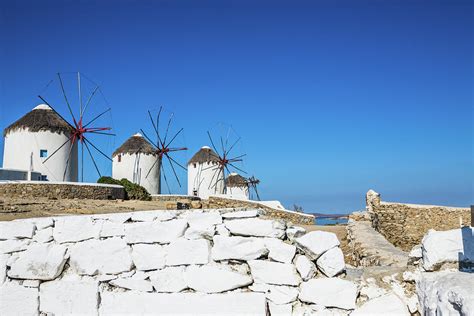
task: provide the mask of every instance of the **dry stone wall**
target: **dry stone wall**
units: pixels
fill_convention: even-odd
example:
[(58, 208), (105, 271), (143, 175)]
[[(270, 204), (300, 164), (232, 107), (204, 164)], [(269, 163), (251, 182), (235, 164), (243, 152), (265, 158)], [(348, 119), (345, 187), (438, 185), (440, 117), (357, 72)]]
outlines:
[(43, 197), (53, 199), (72, 199), (76, 198), (81, 199), (94, 199), (98, 200), (117, 199), (124, 199), (125, 195), (124, 187), (118, 185), (98, 184), (66, 183), (40, 181), (36, 182), (28, 181), (19, 181), (17, 182), (0, 182), (0, 196), (26, 198)]
[(380, 195), (372, 190), (368, 191), (366, 198), (367, 203), (366, 207), (371, 219), (372, 226), (394, 245), (405, 251), (409, 251), (416, 245), (420, 243), (423, 236), (427, 233), (429, 229), (446, 230), (457, 228), (460, 226), (460, 218), (462, 223), (467, 224), (471, 223), (471, 214), (469, 208), (460, 208), (440, 206), (419, 205), (384, 202), (381, 201)]
[(285, 220), (295, 224), (302, 225), (310, 225), (314, 224), (315, 218), (313, 215), (285, 210), (276, 209), (260, 203), (256, 201), (233, 199), (214, 196), (210, 196), (208, 200), (203, 200), (203, 206), (214, 209), (217, 208), (257, 208), (263, 210), (262, 216), (267, 216), (273, 218), (277, 218)]
[[(359, 298), (361, 284), (346, 275), (344, 259), (336, 234), (320, 231), (306, 232), (301, 227), (288, 225), (285, 221), (260, 218), (258, 210), (239, 210), (220, 209), (196, 211), (159, 211), (25, 219), (0, 223), (0, 315), (76, 314), (99, 315), (134, 314), (176, 314), (181, 313), (197, 315), (308, 315), (320, 313), (347, 315), (364, 307)], [(407, 306), (401, 299), (395, 299), (395, 309), (407, 315)]]

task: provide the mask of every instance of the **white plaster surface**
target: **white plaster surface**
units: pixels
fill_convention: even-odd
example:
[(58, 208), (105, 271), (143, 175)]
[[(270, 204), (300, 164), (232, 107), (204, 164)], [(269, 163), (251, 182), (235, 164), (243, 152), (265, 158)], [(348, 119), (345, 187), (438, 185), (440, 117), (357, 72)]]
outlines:
[(110, 274), (116, 274), (122, 272), (130, 271), (132, 267), (131, 249), (122, 238), (110, 238), (109, 239), (99, 240), (93, 239), (74, 244), (70, 249), (70, 257), (69, 264), (78, 274), (83, 275)]
[(167, 266), (187, 265), (194, 264), (206, 264), (209, 262), (210, 252), (210, 245), (209, 241), (203, 239), (197, 240), (189, 240), (182, 238), (174, 241), (169, 244), (166, 249), (167, 250), (166, 263)]
[(224, 223), (226, 227), (232, 234), (236, 235), (245, 236), (266, 237), (270, 237), (283, 238), (285, 234), (285, 224), (280, 221), (274, 220), (267, 220), (256, 218), (247, 218), (249, 219), (244, 219), (226, 220)]
[(12, 278), (25, 279), (51, 280), (59, 276), (62, 271), (67, 258), (66, 253), (67, 248), (61, 245), (49, 244), (35, 244), (28, 246), (27, 250), (18, 254), (18, 259), (13, 262), (7, 275)]
[(301, 284), (299, 298), (301, 301), (313, 304), (321, 305), (327, 307), (335, 307), (345, 309), (354, 309), (357, 295), (357, 285), (353, 282), (336, 278), (320, 278), (318, 279), (312, 279)]
[(56, 280), (42, 283), (40, 286), (40, 310), (45, 313), (50, 313), (56, 315), (97, 315), (98, 301), (98, 282), (89, 280), (80, 280)]
[(268, 251), (262, 238), (241, 237), (237, 236), (232, 237), (218, 236), (214, 236), (213, 240), (214, 244), (212, 251), (212, 259), (217, 261), (233, 259), (238, 260), (248, 260), (257, 259), (264, 255), (268, 254)]
[(252, 275), (255, 281), (256, 282), (272, 284), (279, 285), (289, 285), (296, 286), (300, 284), (301, 280), (299, 274), (298, 274), (294, 265), (263, 260), (252, 260), (247, 262), (250, 267)]
[(177, 293), (173, 294), (151, 293), (127, 292), (122, 293), (118, 292), (106, 292), (101, 295), (102, 300), (100, 310), (100, 315), (135, 314), (139, 314), (144, 315), (148, 314), (161, 315), (176, 315), (178, 310), (180, 314), (187, 315), (266, 315), (266, 308), (265, 295), (258, 293), (236, 293), (214, 294), (211, 295), (198, 293)]
[(321, 255), (328, 250), (334, 247), (339, 246), (340, 243), (337, 237), (334, 233), (321, 231), (313, 231), (306, 234), (301, 237), (295, 239), (296, 245), (308, 255), (311, 259), (315, 260)]

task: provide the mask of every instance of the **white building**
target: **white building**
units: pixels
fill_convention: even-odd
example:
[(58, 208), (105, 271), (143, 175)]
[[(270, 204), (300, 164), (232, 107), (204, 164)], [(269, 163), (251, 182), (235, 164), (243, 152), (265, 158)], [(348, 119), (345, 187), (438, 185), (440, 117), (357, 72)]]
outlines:
[(204, 146), (192, 157), (188, 163), (188, 195), (197, 196), (206, 200), (211, 195), (220, 194), (224, 194), (224, 177), (223, 170), (220, 168), (218, 155), (208, 146)]
[(142, 186), (151, 194), (160, 194), (160, 174), (161, 162), (156, 153), (154, 148), (141, 134), (137, 133), (125, 141), (113, 154), (112, 177), (119, 180), (125, 178), (132, 182)]
[(226, 190), (225, 194), (232, 198), (241, 199), (249, 199), (249, 187), (247, 179), (236, 173), (230, 173), (226, 179)]
[(38, 172), (42, 174), (42, 180), (57, 181), (77, 181), (77, 172), (78, 160), (77, 143), (72, 145), (70, 139), (73, 132), (73, 127), (63, 119), (53, 110), (48, 105), (40, 104), (31, 111), (9, 126), (4, 131), (4, 146), (3, 169), (11, 169)]

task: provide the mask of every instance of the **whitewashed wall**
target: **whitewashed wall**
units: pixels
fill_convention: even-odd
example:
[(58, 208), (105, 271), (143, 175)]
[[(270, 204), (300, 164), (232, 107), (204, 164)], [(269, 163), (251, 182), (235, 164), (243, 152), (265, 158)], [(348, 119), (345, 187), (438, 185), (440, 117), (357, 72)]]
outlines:
[(244, 186), (236, 187), (232, 186), (234, 187), (226, 187), (226, 195), (231, 198), (242, 199), (248, 200), (249, 198), (249, 191), (248, 186)]
[(130, 154), (121, 154), (121, 160), (119, 163), (119, 155), (113, 156), (112, 173), (112, 177), (119, 180), (125, 178), (130, 181), (145, 187), (150, 194), (160, 194), (160, 164), (156, 163), (147, 178), (147, 174), (156, 161), (157, 157), (153, 155), (140, 153), (136, 154)]
[(67, 161), (69, 154), (69, 143), (62, 148), (51, 158), (47, 162), (43, 164), (44, 158), (40, 158), (40, 149), (46, 149), (50, 155), (65, 142), (69, 139), (69, 135), (54, 133), (47, 131), (42, 131), (33, 133), (26, 130), (16, 130), (8, 133), (5, 137), (3, 167), (7, 169), (11, 169), (30, 170), (31, 153), (33, 153), (33, 170), (47, 176), (48, 180), (53, 181), (63, 181), (64, 170), (66, 170), (66, 176), (64, 181), (77, 182), (78, 157), (77, 144), (72, 149), (70, 161), (66, 169)]
[(222, 194), (224, 189), (224, 176), (222, 172), (217, 172), (216, 174), (216, 169), (218, 166), (216, 162), (206, 162), (204, 163), (188, 164), (188, 195), (194, 195), (194, 191), (197, 191), (197, 195), (201, 198), (206, 199), (211, 195), (218, 194)]

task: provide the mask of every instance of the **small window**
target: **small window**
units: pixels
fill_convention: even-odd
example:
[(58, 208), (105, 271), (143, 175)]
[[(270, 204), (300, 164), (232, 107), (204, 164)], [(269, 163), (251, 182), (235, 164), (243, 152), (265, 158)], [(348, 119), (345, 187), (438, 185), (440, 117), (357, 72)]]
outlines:
[(40, 152), (40, 157), (42, 158), (46, 158), (48, 155), (48, 151), (45, 149), (41, 149)]
[(193, 165), (193, 166), (195, 169), (197, 165), (196, 164), (195, 162)]
[(118, 162), (121, 162), (121, 154), (119, 154), (118, 157)]
[(41, 181), (47, 181), (47, 175), (41, 175)]

